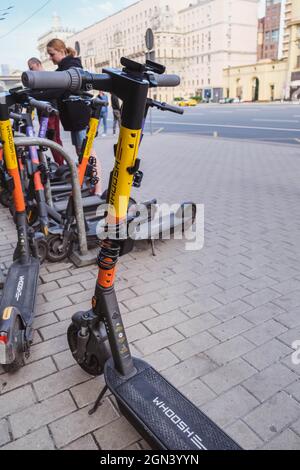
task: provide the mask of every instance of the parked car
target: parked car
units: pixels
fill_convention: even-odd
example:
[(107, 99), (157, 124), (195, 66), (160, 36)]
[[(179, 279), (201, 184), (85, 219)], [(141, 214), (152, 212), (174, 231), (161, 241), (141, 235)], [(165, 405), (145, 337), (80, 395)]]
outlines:
[(224, 99), (220, 99), (219, 102), (220, 104), (224, 104), (239, 103), (241, 102), (240, 98), (222, 98)]
[(196, 100), (192, 99), (186, 99), (182, 100), (178, 102), (177, 103), (178, 106), (183, 107), (188, 106), (186, 107), (196, 106), (198, 104)]

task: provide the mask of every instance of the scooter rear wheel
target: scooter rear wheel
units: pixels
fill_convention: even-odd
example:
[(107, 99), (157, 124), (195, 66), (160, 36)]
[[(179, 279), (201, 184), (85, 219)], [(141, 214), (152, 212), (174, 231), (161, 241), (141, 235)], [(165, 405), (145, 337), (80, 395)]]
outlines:
[(48, 238), (47, 245), (48, 250), (47, 251), (47, 260), (53, 263), (59, 262), (62, 261), (68, 257), (71, 253), (73, 244), (72, 240), (68, 240), (67, 246), (63, 247), (63, 240), (61, 236), (62, 235), (53, 235)]
[(13, 362), (9, 364), (3, 364), (2, 366), (4, 371), (11, 374), (14, 373), (24, 366), (25, 362), (24, 349), (24, 331), (22, 328), (20, 317), (16, 317), (13, 329), (13, 345), (15, 354), (15, 358)]
[(4, 190), (0, 192), (0, 202), (4, 207), (9, 208), (12, 206), (12, 194), (8, 191), (4, 189)]

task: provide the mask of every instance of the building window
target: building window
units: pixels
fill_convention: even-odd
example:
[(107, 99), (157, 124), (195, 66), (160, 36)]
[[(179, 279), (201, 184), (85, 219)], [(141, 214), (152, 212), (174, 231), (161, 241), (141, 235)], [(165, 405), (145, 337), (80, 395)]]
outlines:
[(279, 38), (279, 30), (273, 30), (272, 33), (272, 41), (274, 42), (278, 42)]
[(271, 32), (269, 31), (270, 32), (266, 32), (265, 35), (265, 41), (270, 41), (271, 37)]
[(297, 59), (297, 68), (300, 68), (300, 56), (298, 56)]

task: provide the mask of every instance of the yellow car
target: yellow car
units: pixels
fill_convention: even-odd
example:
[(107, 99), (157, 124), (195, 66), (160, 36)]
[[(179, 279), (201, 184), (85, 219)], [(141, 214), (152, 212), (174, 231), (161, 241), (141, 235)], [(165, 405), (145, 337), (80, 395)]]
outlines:
[(196, 100), (192, 99), (185, 99), (187, 100), (182, 100), (177, 103), (177, 105), (181, 107), (185, 107), (196, 106), (198, 104)]

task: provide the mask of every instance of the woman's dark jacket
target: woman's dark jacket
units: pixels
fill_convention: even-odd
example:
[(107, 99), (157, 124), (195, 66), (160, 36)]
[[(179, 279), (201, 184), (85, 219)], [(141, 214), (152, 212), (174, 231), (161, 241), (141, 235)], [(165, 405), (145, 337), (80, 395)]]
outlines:
[[(84, 129), (88, 126), (90, 117), (90, 110), (86, 104), (83, 101), (67, 102), (64, 101), (71, 95), (68, 93), (63, 95), (58, 101), (58, 108), (60, 115), (60, 119), (62, 124), (65, 131), (79, 131)], [(64, 71), (69, 69), (73, 67), (82, 68), (82, 64), (80, 58), (70, 56), (66, 56), (60, 63), (56, 71)]]

